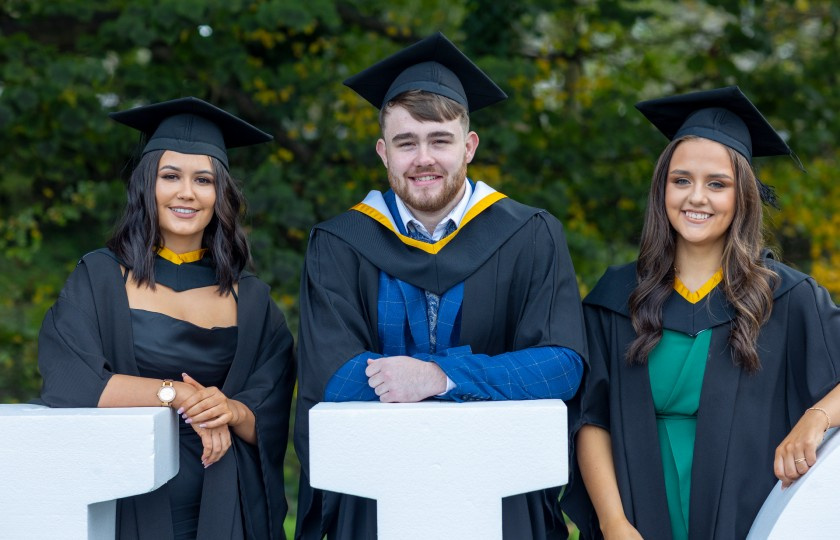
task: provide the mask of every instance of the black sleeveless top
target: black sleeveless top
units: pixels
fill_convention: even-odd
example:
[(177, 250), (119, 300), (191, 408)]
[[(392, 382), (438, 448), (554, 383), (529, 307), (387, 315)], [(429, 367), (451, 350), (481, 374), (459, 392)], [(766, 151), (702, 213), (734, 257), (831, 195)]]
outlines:
[[(238, 334), (237, 327), (220, 327), (209, 329), (160, 313), (131, 308), (135, 358), (140, 376), (181, 381), (184, 372), (206, 387), (213, 386), (222, 387), (235, 354)], [(179, 419), (180, 468), (178, 474), (167, 483), (172, 513), (173, 525), (176, 539), (195, 538), (201, 501), (204, 469), (200, 459), (203, 449), (200, 439), (191, 426)]]

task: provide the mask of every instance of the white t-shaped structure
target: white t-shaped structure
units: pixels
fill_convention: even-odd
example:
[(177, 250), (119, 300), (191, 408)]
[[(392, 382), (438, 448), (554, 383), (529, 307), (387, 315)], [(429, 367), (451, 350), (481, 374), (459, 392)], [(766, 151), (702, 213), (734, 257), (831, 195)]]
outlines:
[(377, 499), (378, 538), (382, 540), (444, 538), (502, 539), (502, 497), (566, 484), (568, 478), (567, 409), (561, 400), (535, 400), (468, 403), (434, 402), (391, 404), (354, 402), (317, 404), (310, 412), (310, 482), (315, 488)]
[(43, 539), (113, 540), (115, 533), (115, 499), (151, 491), (161, 486), (177, 473), (179, 465), (177, 416), (168, 408), (52, 409), (35, 405), (0, 405), (0, 487), (0, 538), (36, 540)]
[(747, 537), (748, 540), (779, 540), (791, 538), (826, 539), (837, 539), (840, 529), (840, 490), (838, 486), (840, 475), (840, 430), (836, 428), (830, 430), (817, 452), (817, 462), (807, 473), (785, 490), (781, 489), (781, 482), (777, 482), (758, 514)]

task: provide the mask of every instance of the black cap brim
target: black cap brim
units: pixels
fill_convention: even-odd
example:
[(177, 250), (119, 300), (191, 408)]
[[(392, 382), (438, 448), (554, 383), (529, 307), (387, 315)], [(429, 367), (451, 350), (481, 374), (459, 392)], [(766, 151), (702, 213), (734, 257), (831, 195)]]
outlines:
[(792, 154), (792, 150), (773, 128), (760, 112), (736, 85), (712, 90), (695, 92), (645, 101), (636, 104), (637, 109), (670, 140), (689, 134), (697, 135), (729, 146), (743, 154), (750, 162), (753, 157), (784, 155)]
[(273, 139), (271, 135), (262, 131), (245, 121), (213, 105), (195, 97), (187, 97), (133, 108), (128, 110), (110, 113), (111, 119), (143, 132), (148, 141), (143, 153), (154, 150), (170, 150), (182, 153), (210, 155), (219, 159), (228, 167), (227, 149), (268, 142)]
[(411, 90), (422, 90), (443, 95), (460, 103), (472, 112), (508, 98), (506, 94), (479, 68), (450, 41), (442, 33), (438, 32), (394, 54), (344, 81), (343, 83), (379, 109), (399, 94)]

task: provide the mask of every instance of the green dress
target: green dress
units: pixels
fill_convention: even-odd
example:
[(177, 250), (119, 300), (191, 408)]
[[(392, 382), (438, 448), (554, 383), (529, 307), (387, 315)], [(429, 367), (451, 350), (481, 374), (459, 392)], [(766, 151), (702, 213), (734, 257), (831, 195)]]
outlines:
[[(694, 336), (665, 329), (661, 339), (648, 358), (648, 366), (665, 481), (665, 487), (672, 532), (674, 540), (688, 540), (689, 507), (692, 464), (699, 404), (712, 330), (705, 330)], [(722, 272), (717, 272), (700, 290), (690, 293), (678, 279), (675, 284), (675, 291), (693, 304), (702, 299), (721, 281)]]

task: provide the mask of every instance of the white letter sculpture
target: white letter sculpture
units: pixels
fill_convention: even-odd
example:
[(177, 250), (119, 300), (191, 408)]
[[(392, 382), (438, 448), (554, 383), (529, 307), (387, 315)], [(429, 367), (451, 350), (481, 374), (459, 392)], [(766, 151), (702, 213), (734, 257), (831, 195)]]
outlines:
[(55, 409), (33, 405), (0, 405), (0, 487), (0, 539), (44, 539), (113, 540), (115, 533), (115, 499), (151, 491), (161, 486), (177, 473), (179, 454), (176, 416), (169, 408)]
[(489, 540), (502, 538), (502, 497), (566, 484), (568, 479), (567, 417), (565, 404), (560, 400), (534, 400), (461, 403), (435, 402), (392, 404), (355, 402), (318, 404), (310, 412), (310, 480), (313, 487), (377, 500), (378, 538), (382, 540), (400, 540), (440, 538), (472, 538)]
[(817, 462), (807, 473), (785, 490), (781, 490), (781, 482), (777, 482), (758, 514), (748, 535), (748, 540), (778, 540), (794, 538), (806, 538), (810, 540), (825, 539), (837, 539), (840, 529), (840, 489), (837, 484), (840, 479), (840, 438), (837, 434), (838, 429), (830, 430), (821, 446), (817, 449)]

